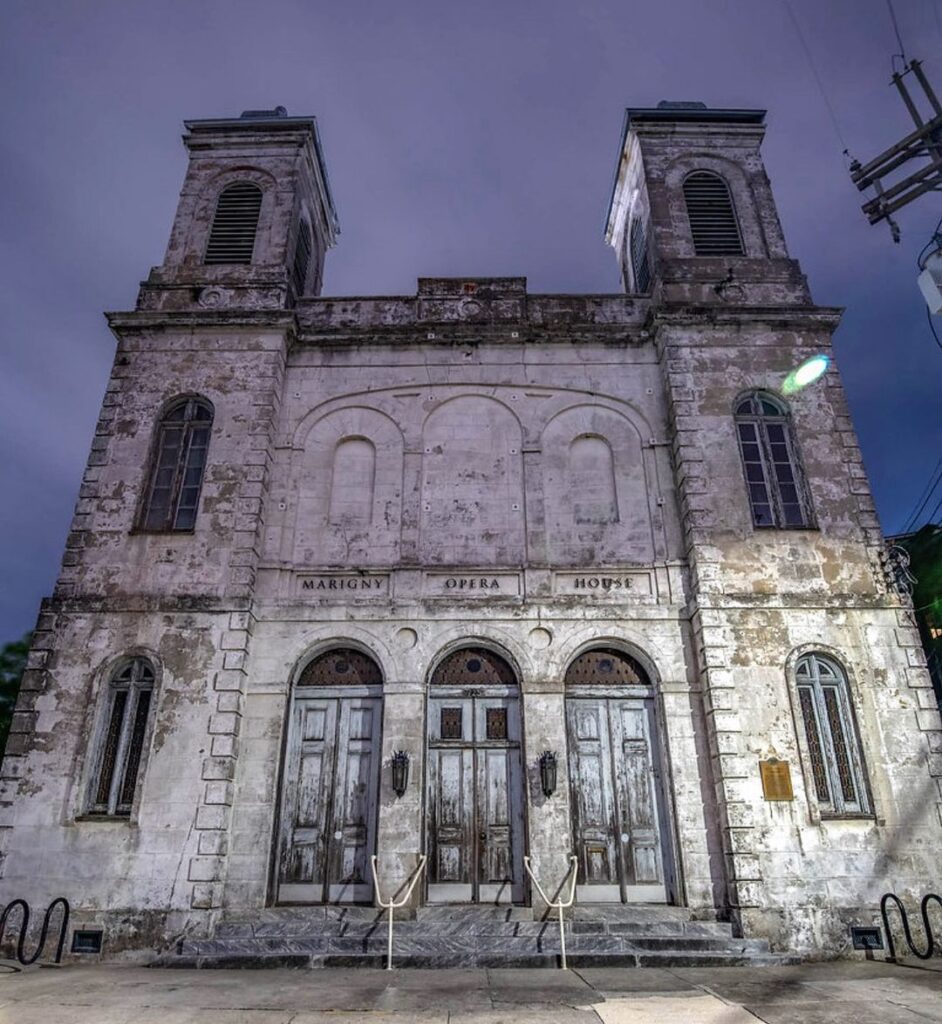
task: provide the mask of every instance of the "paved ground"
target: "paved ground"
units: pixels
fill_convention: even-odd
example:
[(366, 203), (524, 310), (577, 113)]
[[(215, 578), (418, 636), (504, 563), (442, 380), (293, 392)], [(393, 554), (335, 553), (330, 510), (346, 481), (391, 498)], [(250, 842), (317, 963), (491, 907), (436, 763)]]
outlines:
[(201, 971), (106, 965), (0, 971), (0, 1024), (349, 1024), (627, 1024), (890, 1024), (942, 1022), (942, 960), (896, 966), (872, 962), (834, 963), (772, 968), (586, 969), (568, 972), (549, 970), (403, 970), (390, 973), (366, 969)]

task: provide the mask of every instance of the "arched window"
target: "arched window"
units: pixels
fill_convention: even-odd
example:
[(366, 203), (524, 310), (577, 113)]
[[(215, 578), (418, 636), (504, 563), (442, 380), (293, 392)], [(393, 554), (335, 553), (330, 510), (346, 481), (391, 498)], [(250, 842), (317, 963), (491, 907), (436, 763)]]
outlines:
[(582, 653), (569, 666), (565, 675), (565, 687), (594, 686), (649, 686), (650, 682), (645, 671), (639, 663), (627, 655), (617, 650), (608, 648), (595, 648)]
[(846, 677), (838, 664), (823, 655), (812, 653), (800, 658), (796, 668), (796, 678), (801, 713), (812, 772), (815, 794), (822, 811), (837, 814), (865, 813), (869, 810), (863, 775), (862, 760), (851, 709)]
[(213, 408), (203, 400), (192, 398), (182, 400), (171, 406), (159, 424), (152, 470), (141, 522), (142, 529), (158, 531), (191, 530), (194, 526), (205, 466), (213, 418)]
[(595, 524), (613, 523), (618, 521), (618, 512), (612, 451), (607, 441), (598, 436), (584, 435), (577, 438), (571, 443), (569, 453), (569, 468), (570, 486), (573, 503), (573, 517), (576, 523)]
[(757, 392), (741, 400), (736, 407), (735, 420), (754, 525), (758, 527), (801, 528), (811, 525), (811, 516), (800, 465), (786, 407), (777, 399), (769, 394)]
[(643, 222), (639, 217), (632, 220), (630, 231), (630, 243), (631, 263), (634, 279), (635, 292), (646, 293), (650, 287), (651, 279), (646, 234)]
[(293, 287), (296, 297), (300, 297), (305, 293), (305, 289), (312, 251), (312, 241), (311, 230), (303, 219), (299, 224), (291, 277)]
[(297, 687), (340, 686), (381, 686), (383, 681), (380, 668), (372, 658), (353, 648), (336, 648), (317, 656), (304, 667), (297, 681)]
[(434, 671), (431, 682), (432, 687), (467, 687), (506, 686), (515, 687), (517, 683), (515, 672), (507, 661), (497, 654), (485, 648), (470, 647), (458, 650), (445, 657)]
[(331, 480), (328, 523), (340, 525), (368, 525), (372, 519), (376, 453), (374, 445), (364, 438), (348, 438), (341, 441), (335, 450)]
[(738, 256), (744, 255), (741, 236), (727, 182), (717, 174), (707, 171), (696, 171), (687, 176), (683, 184), (683, 190), (694, 248), (695, 256), (729, 255)]
[(262, 199), (262, 190), (252, 183), (240, 182), (228, 186), (219, 194), (204, 260), (205, 264), (250, 264), (252, 260), (256, 234)]
[(87, 813), (114, 816), (128, 816), (131, 812), (137, 780), (143, 763), (144, 745), (147, 736), (155, 677), (153, 666), (146, 658), (134, 657), (120, 664), (110, 677), (107, 690), (107, 707), (99, 733), (96, 763), (90, 785)]

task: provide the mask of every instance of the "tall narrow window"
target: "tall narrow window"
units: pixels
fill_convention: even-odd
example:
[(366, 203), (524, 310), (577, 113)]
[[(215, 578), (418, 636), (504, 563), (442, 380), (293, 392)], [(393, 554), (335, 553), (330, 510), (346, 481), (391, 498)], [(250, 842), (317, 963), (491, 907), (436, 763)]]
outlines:
[(164, 416), (159, 425), (154, 462), (141, 524), (143, 529), (159, 531), (190, 530), (194, 527), (206, 460), (213, 417), (212, 407), (206, 402), (198, 399), (187, 399), (174, 404)]
[(150, 714), (155, 675), (152, 665), (145, 658), (135, 657), (121, 665), (112, 675), (108, 685), (106, 713), (100, 735), (95, 768), (89, 792), (87, 813), (126, 817), (131, 812), (137, 780), (143, 763), (144, 746)]
[(688, 175), (683, 184), (683, 190), (694, 248), (695, 256), (729, 255), (740, 256), (744, 254), (740, 231), (727, 183), (717, 174), (706, 171), (697, 171)]
[(796, 448), (786, 408), (773, 396), (763, 393), (754, 393), (737, 404), (735, 416), (738, 437), (754, 524), (758, 527), (801, 528), (811, 525), (811, 516)]
[(647, 241), (643, 223), (640, 218), (636, 218), (631, 222), (630, 236), (631, 264), (634, 278), (635, 292), (644, 293), (648, 291), (650, 286), (650, 272)]
[(252, 260), (262, 197), (262, 190), (254, 184), (243, 182), (230, 185), (221, 192), (218, 198), (204, 262), (208, 264), (250, 264)]
[(863, 777), (862, 761), (851, 711), (846, 677), (838, 664), (818, 654), (809, 654), (800, 659), (796, 668), (797, 685), (802, 718), (811, 765), (815, 796), (822, 811), (837, 814), (867, 813), (868, 805)]
[(312, 250), (312, 241), (311, 232), (306, 222), (302, 220), (299, 225), (298, 233), (292, 269), (292, 282), (295, 294), (298, 298), (304, 294)]

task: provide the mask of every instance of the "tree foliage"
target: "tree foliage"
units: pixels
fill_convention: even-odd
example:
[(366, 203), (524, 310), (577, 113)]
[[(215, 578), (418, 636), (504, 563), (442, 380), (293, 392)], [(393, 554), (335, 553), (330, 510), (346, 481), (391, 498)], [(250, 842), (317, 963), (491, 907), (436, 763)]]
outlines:
[(30, 645), (31, 634), (26, 634), (22, 639), (8, 643), (0, 649), (0, 757), (4, 750), (14, 708)]

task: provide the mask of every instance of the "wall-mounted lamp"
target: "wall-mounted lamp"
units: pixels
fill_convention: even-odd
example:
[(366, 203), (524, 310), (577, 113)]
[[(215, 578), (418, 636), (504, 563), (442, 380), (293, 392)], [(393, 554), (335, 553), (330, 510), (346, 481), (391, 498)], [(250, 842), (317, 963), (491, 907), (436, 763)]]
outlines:
[(555, 752), (550, 750), (545, 750), (541, 755), (539, 759), (540, 774), (542, 789), (545, 796), (549, 797), (554, 793), (557, 783), (557, 756)]
[(391, 761), (392, 787), (397, 797), (402, 797), (407, 789), (409, 773), (409, 755), (406, 751), (400, 750), (394, 753)]

